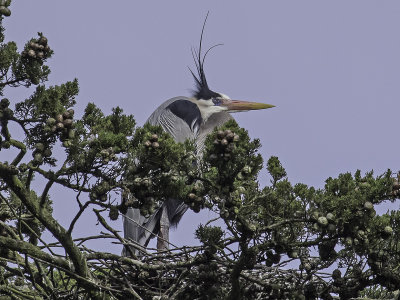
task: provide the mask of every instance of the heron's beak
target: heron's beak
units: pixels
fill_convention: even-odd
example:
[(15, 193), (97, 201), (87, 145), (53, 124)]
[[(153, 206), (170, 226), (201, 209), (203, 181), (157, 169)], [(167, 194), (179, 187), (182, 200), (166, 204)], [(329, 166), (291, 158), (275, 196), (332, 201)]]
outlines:
[(255, 102), (250, 102), (246, 101), (238, 100), (223, 99), (221, 106), (222, 106), (226, 107), (228, 111), (235, 112), (253, 110), (265, 109), (275, 107), (275, 105), (268, 104)]

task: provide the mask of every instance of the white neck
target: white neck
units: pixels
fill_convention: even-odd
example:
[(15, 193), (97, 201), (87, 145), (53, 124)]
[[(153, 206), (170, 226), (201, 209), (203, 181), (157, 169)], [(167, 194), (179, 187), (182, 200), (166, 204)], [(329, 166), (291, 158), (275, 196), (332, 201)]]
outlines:
[(202, 116), (203, 122), (206, 122), (209, 117), (213, 114), (223, 111), (226, 111), (227, 109), (226, 107), (218, 106), (214, 105), (214, 104), (212, 100), (206, 100), (201, 99), (197, 100), (192, 101), (198, 106)]

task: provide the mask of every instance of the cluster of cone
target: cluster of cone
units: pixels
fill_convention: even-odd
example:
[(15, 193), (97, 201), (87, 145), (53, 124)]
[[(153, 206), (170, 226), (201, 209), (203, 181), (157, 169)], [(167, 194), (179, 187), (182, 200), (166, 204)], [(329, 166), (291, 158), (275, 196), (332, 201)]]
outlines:
[(73, 120), (74, 110), (70, 109), (63, 112), (63, 114), (58, 114), (54, 117), (55, 118), (51, 117), (46, 120), (46, 124), (44, 128), (45, 132), (60, 133), (60, 139), (63, 143), (63, 147), (69, 147), (73, 144), (71, 140), (75, 137), (74, 123)]

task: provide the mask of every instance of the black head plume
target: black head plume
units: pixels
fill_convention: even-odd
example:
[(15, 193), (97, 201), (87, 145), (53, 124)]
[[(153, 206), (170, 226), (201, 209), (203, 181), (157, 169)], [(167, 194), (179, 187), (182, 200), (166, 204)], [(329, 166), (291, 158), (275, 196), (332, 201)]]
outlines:
[(219, 97), (219, 94), (209, 89), (204, 71), (204, 65), (205, 59), (210, 50), (223, 44), (217, 44), (209, 48), (206, 52), (202, 58), (202, 43), (204, 31), (209, 12), (208, 12), (204, 21), (201, 33), (200, 41), (198, 50), (193, 48), (191, 49), (193, 57), (197, 71), (197, 77), (189, 67), (189, 69), (195, 80), (196, 88), (193, 92), (193, 96), (197, 99), (210, 99), (214, 97)]

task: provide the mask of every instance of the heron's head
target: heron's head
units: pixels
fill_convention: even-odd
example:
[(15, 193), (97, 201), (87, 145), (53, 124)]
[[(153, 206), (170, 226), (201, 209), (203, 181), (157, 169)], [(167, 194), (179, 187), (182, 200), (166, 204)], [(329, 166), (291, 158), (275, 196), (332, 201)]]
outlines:
[(204, 121), (208, 119), (211, 115), (222, 111), (233, 112), (238, 112), (252, 110), (264, 109), (274, 107), (274, 105), (261, 103), (238, 100), (232, 100), (226, 95), (212, 91), (208, 86), (204, 70), (204, 64), (206, 56), (211, 49), (222, 44), (215, 45), (209, 48), (203, 56), (201, 55), (203, 32), (204, 34), (204, 29), (207, 19), (208, 13), (204, 22), (201, 34), (199, 47), (198, 50), (192, 48), (192, 53), (197, 72), (196, 76), (190, 68), (189, 69), (194, 78), (196, 86), (195, 90), (193, 90), (193, 102), (198, 106)]
[(242, 112), (246, 111), (253, 110), (265, 109), (274, 107), (274, 105), (262, 103), (254, 102), (239, 100), (234, 100), (230, 99), (227, 95), (220, 93), (214, 92), (210, 90), (209, 93), (210, 94), (207, 98), (203, 96), (198, 98), (194, 96), (193, 102), (197, 104), (201, 113), (203, 120), (207, 120), (212, 114), (224, 111), (232, 113), (233, 112)]

